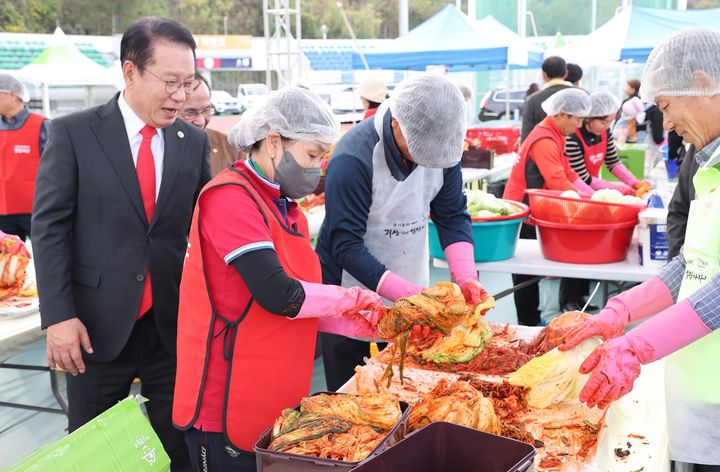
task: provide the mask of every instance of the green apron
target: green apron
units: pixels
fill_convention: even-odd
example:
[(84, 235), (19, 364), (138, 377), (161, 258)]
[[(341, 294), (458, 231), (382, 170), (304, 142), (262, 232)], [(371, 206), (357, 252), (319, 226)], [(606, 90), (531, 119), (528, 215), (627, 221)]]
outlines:
[[(666, 360), (666, 397), (671, 456), (673, 460), (699, 464), (720, 465), (720, 381), (720, 330), (715, 332), (670, 355)], [(720, 273), (720, 169), (720, 149), (718, 149), (707, 163), (699, 169), (693, 179), (696, 195), (690, 205), (683, 254), (687, 263), (677, 301), (682, 301), (711, 281), (713, 276)]]

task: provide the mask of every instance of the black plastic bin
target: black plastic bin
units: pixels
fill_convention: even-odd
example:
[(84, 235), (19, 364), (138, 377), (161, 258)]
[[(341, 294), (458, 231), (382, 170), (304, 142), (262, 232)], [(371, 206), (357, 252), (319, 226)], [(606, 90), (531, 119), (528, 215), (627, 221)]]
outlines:
[[(364, 461), (350, 462), (272, 451), (266, 449), (270, 442), (272, 426), (260, 437), (254, 448), (258, 472), (307, 472), (324, 471), (341, 472), (354, 470), (360, 464), (364, 463), (384, 450), (402, 439), (406, 433), (408, 416), (411, 408), (406, 402), (399, 401), (402, 414), (396, 425), (389, 431), (387, 435), (369, 455)], [(325, 394), (339, 394), (335, 392), (319, 392), (312, 395)], [(301, 405), (297, 404), (294, 408), (299, 411)]]
[(406, 436), (403, 440), (355, 468), (352, 472), (396, 472), (401, 471), (424, 472), (463, 472), (467, 471), (488, 472), (525, 472), (532, 466), (536, 450), (528, 444), (511, 439), (486, 433), (473, 429), (445, 422), (436, 422)]

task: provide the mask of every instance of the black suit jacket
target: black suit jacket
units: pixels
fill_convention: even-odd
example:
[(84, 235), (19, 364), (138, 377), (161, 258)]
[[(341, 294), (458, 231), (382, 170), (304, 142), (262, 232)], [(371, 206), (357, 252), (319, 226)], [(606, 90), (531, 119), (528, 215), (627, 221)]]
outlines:
[(38, 170), (32, 220), (32, 238), (43, 328), (77, 316), (87, 327), (95, 354), (84, 356), (95, 361), (108, 361), (117, 357), (129, 338), (139, 308), (146, 270), (151, 274), (155, 322), (166, 351), (175, 356), (179, 285), (194, 205), (200, 191), (210, 177), (208, 137), (204, 132), (180, 120), (164, 130), (164, 164), (159, 194), (151, 222), (146, 219), (139, 186), (125, 127), (116, 96), (106, 104), (53, 120), (47, 145)]
[(678, 171), (678, 182), (668, 207), (667, 226), (667, 236), (669, 248), (668, 260), (674, 258), (680, 251), (684, 242), (690, 203), (695, 199), (695, 191), (692, 179), (700, 167), (695, 158), (696, 148), (691, 144), (685, 155)]
[(533, 94), (526, 98), (523, 113), (521, 133), (521, 141), (525, 140), (535, 126), (545, 118), (546, 114), (541, 106), (542, 102), (558, 91), (571, 86), (564, 84), (556, 84), (543, 89)]

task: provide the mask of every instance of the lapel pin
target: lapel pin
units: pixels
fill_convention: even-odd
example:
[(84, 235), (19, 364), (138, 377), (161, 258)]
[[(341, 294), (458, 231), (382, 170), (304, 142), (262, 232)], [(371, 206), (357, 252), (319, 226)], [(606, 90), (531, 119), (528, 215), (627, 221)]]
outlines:
[(180, 139), (184, 138), (184, 133), (182, 131), (178, 131), (177, 134), (177, 135)]

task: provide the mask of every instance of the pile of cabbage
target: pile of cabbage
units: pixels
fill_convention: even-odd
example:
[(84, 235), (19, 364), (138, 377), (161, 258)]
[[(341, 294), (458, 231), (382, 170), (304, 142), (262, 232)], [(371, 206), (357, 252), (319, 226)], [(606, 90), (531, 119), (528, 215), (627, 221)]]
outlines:
[[(630, 195), (624, 195), (619, 191), (615, 189), (601, 189), (594, 192), (591, 198), (592, 201), (597, 201), (611, 203), (634, 205), (645, 205), (642, 199), (638, 197)], [(560, 195), (561, 197), (581, 199), (580, 195), (573, 190), (567, 190)]]

